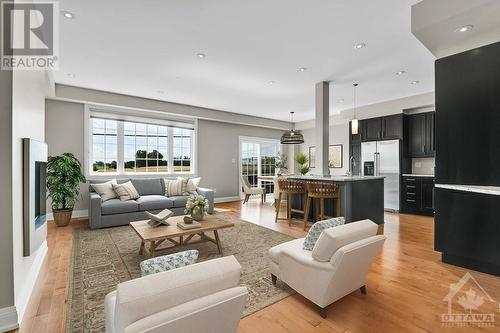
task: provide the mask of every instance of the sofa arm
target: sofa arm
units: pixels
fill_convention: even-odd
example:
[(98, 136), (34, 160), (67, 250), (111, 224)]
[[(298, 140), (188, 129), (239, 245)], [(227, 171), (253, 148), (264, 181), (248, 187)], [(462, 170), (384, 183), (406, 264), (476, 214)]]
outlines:
[(101, 206), (102, 200), (99, 194), (98, 194), (94, 192), (90, 192), (89, 195), (89, 223), (91, 228), (94, 229), (100, 228), (102, 227), (101, 220)]
[(202, 188), (197, 188), (197, 192), (198, 194), (203, 196), (207, 199), (209, 203), (209, 207), (208, 212), (209, 214), (213, 214), (214, 210), (214, 192), (212, 189)]

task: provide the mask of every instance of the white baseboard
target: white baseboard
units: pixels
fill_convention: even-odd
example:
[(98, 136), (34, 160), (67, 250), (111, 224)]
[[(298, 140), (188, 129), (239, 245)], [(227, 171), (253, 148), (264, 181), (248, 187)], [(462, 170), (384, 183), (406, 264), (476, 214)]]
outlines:
[(20, 291), (19, 296), (16, 300), (16, 306), (17, 312), (18, 322), (21, 323), (31, 295), (40, 271), (43, 262), (48, 250), (46, 239), (42, 244), (37, 252), (36, 257), (33, 262), (30, 272), (26, 274), (27, 278), (23, 289)]
[(230, 197), (218, 197), (214, 198), (214, 203), (220, 203), (236, 201), (240, 201), (242, 199), (238, 196), (232, 196)]
[(11, 330), (13, 330), (19, 328), (18, 319), (16, 308), (15, 306), (9, 306), (11, 307), (0, 308), (0, 332), (5, 332)]
[[(88, 210), (74, 210), (72, 214), (72, 218), (87, 218), (88, 216)], [(46, 217), (47, 221), (51, 221), (54, 219), (52, 213), (48, 213)]]

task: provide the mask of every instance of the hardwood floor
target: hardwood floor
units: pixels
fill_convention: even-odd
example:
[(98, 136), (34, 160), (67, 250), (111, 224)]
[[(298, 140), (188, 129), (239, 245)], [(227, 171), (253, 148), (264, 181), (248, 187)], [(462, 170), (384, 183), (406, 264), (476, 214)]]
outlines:
[[(306, 332), (498, 332), (500, 328), (500, 314), (498, 304), (486, 301), (481, 307), (481, 311), (495, 314), (495, 327), (484, 327), (448, 328), (442, 327), (441, 314), (447, 313), (447, 303), (442, 300), (448, 294), (450, 283), (456, 283), (468, 270), (441, 263), (439, 253), (433, 251), (433, 218), (419, 216), (387, 213), (385, 217), (386, 223), (383, 231), (387, 238), (382, 252), (372, 267), (367, 280), (367, 295), (355, 292), (329, 306), (326, 320), (320, 317), (314, 305), (302, 296), (296, 294), (242, 319), (237, 333)], [(72, 251), (73, 225), (87, 223), (86, 219), (80, 220), (65, 228), (58, 228), (51, 222), (48, 227), (48, 238), (49, 250), (19, 332), (55, 333), (64, 332), (64, 327), (68, 289), (68, 269)], [(285, 220), (277, 224), (274, 221), (274, 207), (260, 204), (260, 199), (252, 199), (244, 205), (238, 202), (218, 204), (218, 208), (243, 219), (297, 237), (304, 237), (301, 223), (294, 223), (290, 228)], [(469, 271), (493, 300), (500, 300), (500, 278), (491, 275)], [(455, 312), (463, 312), (461, 306), (454, 303)]]

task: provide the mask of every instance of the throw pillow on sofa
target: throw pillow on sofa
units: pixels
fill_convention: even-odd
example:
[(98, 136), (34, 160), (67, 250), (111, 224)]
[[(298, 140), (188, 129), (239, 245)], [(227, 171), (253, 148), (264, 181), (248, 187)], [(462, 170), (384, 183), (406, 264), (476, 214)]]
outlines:
[(140, 197), (139, 193), (137, 191), (131, 181), (125, 182), (127, 183), (117, 185), (113, 185), (113, 188), (116, 193), (121, 201), (134, 200)]
[(117, 196), (113, 188), (113, 185), (117, 185), (117, 183), (116, 179), (114, 179), (107, 182), (98, 184), (91, 184), (91, 186), (94, 190), (94, 191), (100, 195), (102, 202), (112, 199), (116, 198)]
[(178, 177), (178, 178), (174, 180), (170, 179), (164, 179), (165, 185), (165, 196), (169, 197), (172, 196), (176, 196), (189, 195), (188, 191), (187, 190), (187, 186), (188, 180), (184, 178), (180, 177)]
[(316, 243), (322, 232), (326, 229), (345, 224), (345, 217), (335, 217), (337, 218), (326, 219), (328, 220), (319, 221), (313, 224), (308, 233), (304, 241), (303, 246), (304, 250), (312, 251)]
[(189, 192), (191, 194), (195, 194), (201, 180), (201, 177), (196, 177), (198, 178), (189, 178), (187, 184), (187, 192)]

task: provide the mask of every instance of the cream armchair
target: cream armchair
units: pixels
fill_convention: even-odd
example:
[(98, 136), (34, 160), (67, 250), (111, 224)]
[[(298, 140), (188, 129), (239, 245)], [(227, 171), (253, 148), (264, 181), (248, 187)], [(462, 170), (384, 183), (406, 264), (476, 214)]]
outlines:
[(304, 238), (293, 240), (274, 247), (269, 250), (271, 261), (271, 269), (273, 284), (278, 278), (318, 306), (322, 317), (326, 317), (326, 307), (337, 300), (358, 289), (364, 294), (366, 290), (366, 276), (375, 258), (379, 253), (386, 238), (382, 235), (376, 236), (377, 225), (368, 219), (327, 229), (322, 232), (312, 251), (302, 250)]
[(264, 188), (256, 187), (252, 187), (249, 181), (247, 176), (245, 176), (241, 175), (240, 178), (242, 183), (245, 196), (244, 201), (243, 199), (243, 204), (247, 202), (252, 195), (260, 195), (261, 197), (261, 203), (265, 203), (265, 197), (266, 193)]
[(216, 333), (232, 333), (236, 332), (248, 293), (246, 287), (238, 287), (241, 271), (241, 267), (233, 255), (187, 266), (160, 273), (149, 275), (122, 283), (117, 286), (117, 290), (108, 294), (105, 299), (106, 333), (133, 333), (137, 332), (162, 333), (174, 332), (193, 333), (203, 332)]

